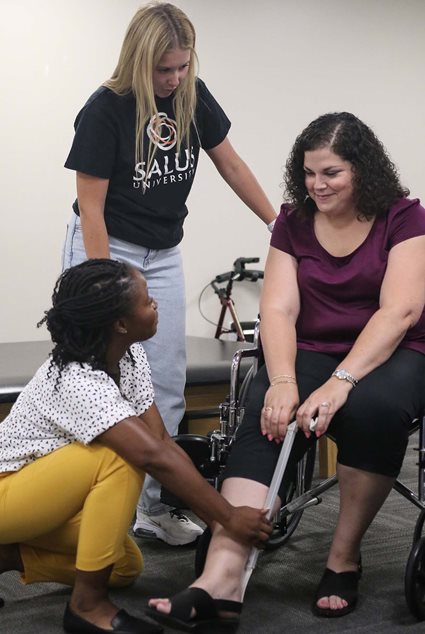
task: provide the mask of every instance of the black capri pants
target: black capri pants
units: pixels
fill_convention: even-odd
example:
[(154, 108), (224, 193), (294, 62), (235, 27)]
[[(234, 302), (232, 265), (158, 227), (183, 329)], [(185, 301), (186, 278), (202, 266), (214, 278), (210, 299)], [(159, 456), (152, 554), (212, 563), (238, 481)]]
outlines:
[[(335, 439), (338, 448), (337, 461), (343, 465), (396, 478), (400, 472), (408, 441), (408, 432), (412, 421), (423, 416), (425, 409), (425, 355), (409, 349), (397, 349), (387, 361), (364, 377), (351, 391), (345, 404), (334, 416), (328, 429), (329, 434)], [(240, 477), (250, 479), (269, 486), (282, 445), (261, 436), (260, 416), (269, 382), (265, 365), (258, 372), (249, 388), (243, 421), (238, 431), (223, 477)], [(296, 363), (296, 374), (301, 404), (331, 376), (343, 357), (298, 349)], [(317, 440), (313, 433), (309, 439), (300, 431), (296, 436), (280, 493), (282, 499), (287, 482), (293, 475), (297, 463), (311, 445)]]

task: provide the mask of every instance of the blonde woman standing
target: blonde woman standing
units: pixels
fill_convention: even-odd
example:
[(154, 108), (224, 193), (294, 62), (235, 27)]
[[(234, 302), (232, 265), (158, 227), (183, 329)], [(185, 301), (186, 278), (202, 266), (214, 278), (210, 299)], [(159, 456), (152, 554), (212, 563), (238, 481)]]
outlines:
[[(183, 236), (183, 222), (188, 212), (186, 202), (195, 176), (200, 148), (204, 149), (224, 179), (247, 206), (271, 228), (275, 215), (273, 208), (250, 170), (235, 151), (227, 137), (231, 123), (202, 80), (196, 76), (195, 30), (187, 16), (171, 3), (154, 3), (142, 7), (133, 17), (125, 36), (118, 64), (112, 76), (89, 99), (76, 118), (74, 140), (65, 166), (77, 172), (77, 196), (68, 228), (64, 254), (64, 269), (88, 258), (111, 258), (126, 262), (138, 268), (146, 278), (150, 292), (157, 300), (161, 317), (156, 336), (144, 344), (151, 367), (157, 404), (170, 436), (175, 434), (184, 413), (184, 391), (186, 372), (185, 339), (185, 288), (179, 244)], [(147, 477), (138, 508), (134, 530), (136, 535), (159, 538), (171, 545), (187, 544), (195, 540), (202, 530), (178, 510), (165, 507), (160, 501), (160, 486), (154, 479)]]

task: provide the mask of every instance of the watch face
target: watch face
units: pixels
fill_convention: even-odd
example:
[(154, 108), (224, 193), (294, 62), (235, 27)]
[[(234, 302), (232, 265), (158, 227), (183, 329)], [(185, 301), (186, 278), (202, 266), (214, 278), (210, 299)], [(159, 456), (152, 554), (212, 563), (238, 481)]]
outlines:
[(339, 370), (334, 371), (333, 376), (334, 376), (339, 379), (348, 381), (349, 382), (353, 385), (353, 388), (357, 383), (358, 381), (347, 371), (343, 369), (339, 369)]

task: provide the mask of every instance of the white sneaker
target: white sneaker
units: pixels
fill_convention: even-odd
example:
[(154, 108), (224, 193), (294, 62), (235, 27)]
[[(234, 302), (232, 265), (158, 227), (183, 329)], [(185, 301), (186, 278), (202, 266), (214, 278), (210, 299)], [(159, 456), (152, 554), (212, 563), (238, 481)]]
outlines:
[(155, 516), (150, 516), (144, 513), (138, 511), (136, 521), (133, 527), (134, 534), (138, 537), (146, 537), (159, 539), (170, 545), (184, 545), (192, 543), (203, 533), (203, 529), (192, 521), (178, 509), (173, 509), (163, 514)]

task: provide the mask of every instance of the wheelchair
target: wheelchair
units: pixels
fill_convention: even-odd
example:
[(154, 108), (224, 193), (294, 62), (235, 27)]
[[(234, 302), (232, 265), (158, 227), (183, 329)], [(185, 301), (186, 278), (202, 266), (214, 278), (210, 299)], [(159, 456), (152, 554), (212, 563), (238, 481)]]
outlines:
[[(259, 337), (259, 321), (255, 326), (253, 348), (236, 351), (231, 364), (230, 377), (230, 394), (224, 403), (220, 404), (220, 428), (204, 436), (189, 434), (178, 435), (175, 439), (189, 455), (199, 470), (214, 487), (220, 489), (220, 478), (225, 466), (234, 441), (236, 432), (243, 419), (245, 402), (251, 382), (263, 360)], [(418, 494), (397, 479), (393, 486), (396, 491), (421, 510), (415, 526), (412, 546), (406, 566), (404, 584), (406, 601), (410, 611), (420, 621), (425, 620), (425, 535), (423, 531), (425, 519), (425, 417), (412, 421), (409, 434), (419, 431), (418, 464)], [(322, 502), (322, 494), (337, 484), (337, 476), (334, 475), (320, 482), (311, 488), (315, 461), (316, 444), (314, 444), (299, 462), (287, 488), (281, 507), (273, 520), (273, 531), (265, 547), (266, 551), (281, 547), (288, 541), (300, 522), (304, 510)], [(198, 541), (195, 560), (195, 572), (198, 577), (203, 570), (211, 536), (207, 528)], [(252, 363), (243, 380), (241, 380), (241, 361), (251, 357)], [(178, 501), (164, 492), (163, 501), (178, 506)]]

